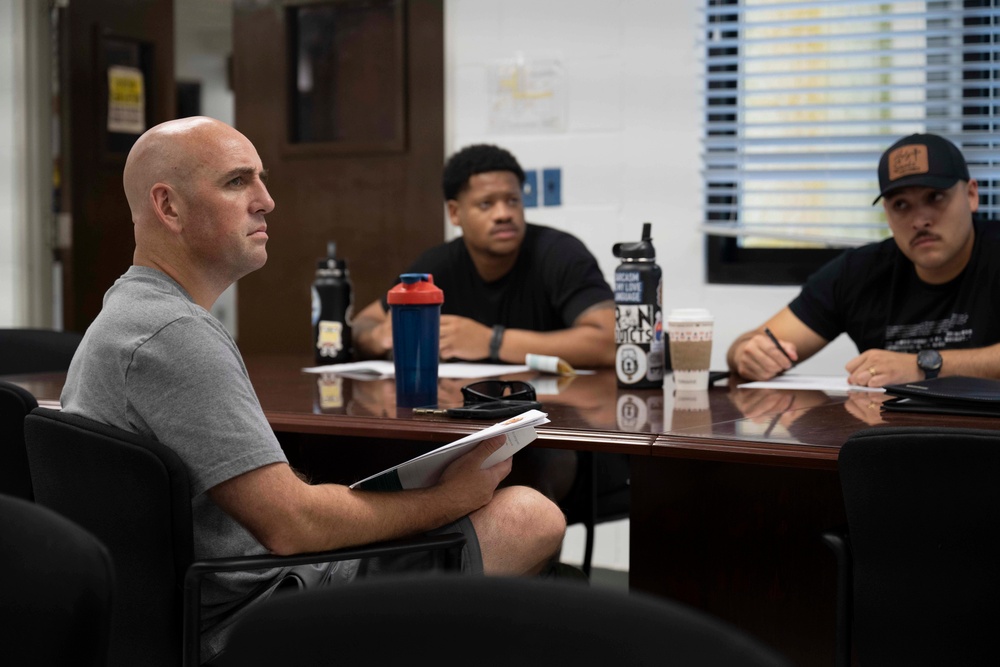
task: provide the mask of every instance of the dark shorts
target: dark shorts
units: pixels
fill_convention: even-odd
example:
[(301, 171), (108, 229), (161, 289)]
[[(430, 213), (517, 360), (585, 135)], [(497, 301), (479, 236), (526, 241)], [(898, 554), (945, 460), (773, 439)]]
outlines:
[[(226, 641), (234, 623), (252, 606), (274, 595), (348, 583), (357, 579), (388, 574), (431, 572), (435, 570), (435, 559), (429, 552), (417, 552), (399, 556), (335, 562), (289, 568), (284, 574), (280, 576), (278, 582), (259, 594), (248, 598), (243, 606), (229, 617), (225, 622), (227, 626), (216, 635), (213, 644), (220, 646)], [(467, 538), (462, 551), (461, 573), (466, 574), (483, 575), (483, 566), (480, 545), (471, 521), (467, 516), (457, 521), (427, 533), (433, 535), (460, 532)], [(203, 643), (202, 653), (209, 661), (203, 664), (211, 664), (223, 654)]]
[[(350, 582), (357, 579), (386, 574), (429, 572), (435, 569), (434, 556), (427, 552), (415, 552), (401, 555), (300, 566), (291, 568), (273, 590), (273, 594), (306, 590)], [(432, 535), (460, 532), (467, 538), (462, 551), (461, 570), (463, 574), (483, 575), (482, 557), (477, 535), (470, 519), (465, 517), (457, 521), (428, 532)]]

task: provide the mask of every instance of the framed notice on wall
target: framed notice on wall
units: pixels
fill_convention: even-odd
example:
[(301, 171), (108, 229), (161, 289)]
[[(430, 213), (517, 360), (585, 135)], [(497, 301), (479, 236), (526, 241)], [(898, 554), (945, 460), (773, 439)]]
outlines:
[(140, 134), (146, 130), (145, 112), (144, 75), (139, 68), (113, 65), (107, 68), (108, 88), (108, 100), (107, 131), (113, 133)]
[(96, 128), (102, 137), (103, 156), (112, 161), (124, 160), (135, 141), (150, 125), (151, 96), (153, 89), (153, 46), (149, 42), (110, 34), (98, 29), (97, 34), (100, 85), (104, 90), (97, 97), (97, 102), (100, 106), (98, 120), (100, 127)]

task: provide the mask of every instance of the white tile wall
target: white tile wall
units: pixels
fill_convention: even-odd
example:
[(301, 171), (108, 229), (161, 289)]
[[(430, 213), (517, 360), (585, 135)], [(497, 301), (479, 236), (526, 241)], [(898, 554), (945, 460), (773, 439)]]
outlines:
[[(562, 207), (528, 209), (530, 220), (572, 231), (588, 245), (610, 280), (617, 262), (610, 253), (614, 242), (638, 240), (643, 222), (652, 222), (658, 261), (664, 271), (664, 308), (702, 305), (716, 312), (718, 346), (713, 352), (713, 366), (723, 368), (727, 342), (784, 306), (797, 292), (797, 288), (706, 286), (703, 241), (697, 229), (701, 216), (700, 146), (701, 118), (697, 26), (699, 0), (513, 0), (503, 3), (484, 3), (473, 0), (446, 1), (446, 153), (475, 142), (497, 143), (511, 150), (526, 169), (562, 168)], [(488, 128), (487, 65), (520, 55), (526, 58), (558, 56), (563, 65), (568, 102), (566, 131), (546, 133), (491, 133)], [(849, 341), (838, 341), (809, 364), (813, 372), (837, 372), (854, 351)]]

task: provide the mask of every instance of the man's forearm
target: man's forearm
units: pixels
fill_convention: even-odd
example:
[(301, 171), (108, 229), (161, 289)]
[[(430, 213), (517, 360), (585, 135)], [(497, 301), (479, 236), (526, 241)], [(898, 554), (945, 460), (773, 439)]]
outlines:
[(341, 531), (336, 531), (345, 542), (342, 546), (353, 546), (420, 534), (457, 520), (478, 508), (459, 506), (438, 487), (400, 491), (391, 493), (353, 490), (338, 487), (348, 495), (340, 494), (346, 502), (343, 513), (338, 512), (338, 518), (344, 521)]
[(456, 520), (478, 508), (461, 507), (436, 487), (388, 493), (352, 490), (345, 486), (334, 484), (323, 484), (314, 486), (303, 485), (302, 494), (294, 505), (295, 511), (272, 525), (282, 527), (257, 536), (272, 552), (284, 555), (343, 548), (416, 535), (439, 527)]
[(537, 332), (525, 330), (506, 330), (500, 349), (500, 359), (507, 363), (523, 364), (527, 353), (558, 356), (574, 367), (585, 368), (613, 366), (615, 359), (615, 345), (613, 331), (609, 333), (598, 328), (584, 325), (558, 331), (544, 332)]
[(524, 363), (525, 355), (529, 353), (556, 356), (579, 368), (614, 366), (616, 353), (615, 338), (615, 320), (614, 301), (607, 300), (593, 305), (578, 316), (571, 327), (562, 330), (543, 332), (524, 330), (507, 330), (500, 348), (500, 359), (509, 363)]
[(376, 301), (363, 308), (353, 319), (351, 324), (354, 348), (358, 357), (363, 358), (384, 358), (391, 347), (391, 332), (388, 336), (390, 342), (386, 343), (386, 335), (383, 329), (388, 326), (389, 318), (380, 301)]
[(955, 375), (979, 377), (1000, 379), (1000, 343), (981, 348), (958, 350), (940, 350), (942, 358), (941, 375)]
[[(879, 349), (868, 349), (849, 361), (845, 367), (849, 374), (848, 381), (852, 384), (882, 387), (887, 385), (919, 381), (925, 378), (925, 373), (918, 367), (917, 354)], [(967, 376), (1000, 379), (1000, 343), (988, 347), (972, 349), (940, 350), (942, 362), (939, 374), (943, 376)]]

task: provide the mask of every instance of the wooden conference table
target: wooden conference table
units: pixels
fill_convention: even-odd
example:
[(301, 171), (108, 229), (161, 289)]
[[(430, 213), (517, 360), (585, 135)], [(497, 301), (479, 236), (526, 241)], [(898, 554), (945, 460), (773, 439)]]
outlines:
[[(834, 557), (821, 543), (820, 532), (845, 522), (836, 464), (840, 446), (851, 433), (869, 426), (914, 425), (994, 426), (983, 419), (879, 412), (883, 394), (827, 394), (823, 392), (713, 388), (697, 396), (675, 396), (669, 381), (665, 390), (627, 390), (617, 388), (613, 371), (605, 370), (591, 376), (560, 378), (529, 373), (503, 377), (533, 381), (551, 423), (541, 428), (534, 446), (631, 454), (630, 589), (675, 599), (708, 612), (743, 629), (785, 654), (795, 665), (832, 665), (836, 579)], [(348, 483), (479, 429), (488, 423), (414, 414), (408, 409), (397, 409), (392, 380), (365, 381), (301, 373), (312, 361), (306, 356), (259, 356), (246, 358), (249, 373), (269, 421), (292, 462), (315, 480)], [(3, 377), (27, 388), (45, 405), (58, 400), (63, 375)], [(439, 384), (440, 406), (461, 404), (459, 388), (466, 380), (442, 380)]]

